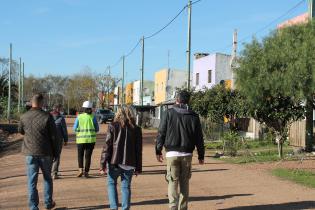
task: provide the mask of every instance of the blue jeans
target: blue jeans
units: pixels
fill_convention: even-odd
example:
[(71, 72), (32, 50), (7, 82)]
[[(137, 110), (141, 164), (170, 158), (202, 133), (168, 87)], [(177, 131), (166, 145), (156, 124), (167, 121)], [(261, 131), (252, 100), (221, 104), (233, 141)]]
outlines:
[(39, 210), (38, 206), (39, 202), (38, 192), (37, 187), (38, 176), (39, 172), (39, 168), (41, 168), (44, 180), (44, 192), (45, 206), (46, 208), (50, 208), (52, 204), (53, 200), (52, 198), (53, 190), (53, 183), (51, 175), (52, 163), (53, 158), (48, 156), (26, 156), (27, 173), (28, 179), (28, 186), (29, 202), (29, 206), (31, 210)]
[(126, 170), (122, 169), (117, 166), (109, 164), (108, 169), (108, 178), (107, 176), (108, 184), (108, 194), (110, 206), (110, 209), (118, 209), (118, 203), (117, 184), (117, 180), (119, 176), (121, 177), (121, 181), (122, 205), (122, 209), (125, 210), (129, 210), (130, 208), (131, 192), (131, 182), (133, 174), (133, 170)]

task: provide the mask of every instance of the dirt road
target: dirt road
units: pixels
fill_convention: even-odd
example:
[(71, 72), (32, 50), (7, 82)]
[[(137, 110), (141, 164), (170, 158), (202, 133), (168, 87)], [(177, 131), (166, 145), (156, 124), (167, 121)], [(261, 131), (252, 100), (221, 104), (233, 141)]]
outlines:
[[(201, 166), (197, 164), (196, 155), (194, 158), (193, 173), (190, 185), (190, 198), (189, 209), (196, 210), (229, 209), (310, 209), (315, 208), (315, 190), (304, 187), (285, 181), (280, 180), (270, 175), (264, 170), (256, 170), (243, 166), (227, 164), (207, 157), (205, 165)], [(88, 179), (75, 177), (77, 170), (76, 147), (73, 134), (71, 134), (69, 145), (63, 148), (61, 166), (61, 179), (54, 181), (54, 198), (57, 204), (56, 209), (79, 209), (83, 210), (94, 209), (109, 209), (106, 188), (106, 178), (99, 175), (98, 172), (100, 153), (106, 129), (106, 125), (102, 125), (100, 134), (98, 134), (96, 149), (94, 150), (92, 168), (91, 172), (92, 178)], [(167, 190), (167, 184), (164, 177), (165, 171), (165, 165), (159, 163), (155, 160), (154, 149), (154, 138), (156, 135), (154, 131), (144, 131), (143, 166), (144, 171), (142, 175), (133, 178), (132, 189), (132, 209), (148, 210), (168, 209)], [(0, 159), (0, 209), (19, 209), (23, 210), (27, 209), (27, 198), (24, 156), (16, 151), (7, 154)], [(42, 178), (40, 175), (38, 187), (40, 195), (41, 210), (43, 209), (42, 182)]]

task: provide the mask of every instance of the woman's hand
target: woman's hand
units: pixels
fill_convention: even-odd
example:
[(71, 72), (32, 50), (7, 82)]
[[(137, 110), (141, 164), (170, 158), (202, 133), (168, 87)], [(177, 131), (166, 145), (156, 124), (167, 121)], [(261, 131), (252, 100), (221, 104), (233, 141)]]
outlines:
[(100, 175), (106, 175), (107, 174), (106, 169), (107, 168), (102, 168), (104, 169), (100, 168), (99, 171)]

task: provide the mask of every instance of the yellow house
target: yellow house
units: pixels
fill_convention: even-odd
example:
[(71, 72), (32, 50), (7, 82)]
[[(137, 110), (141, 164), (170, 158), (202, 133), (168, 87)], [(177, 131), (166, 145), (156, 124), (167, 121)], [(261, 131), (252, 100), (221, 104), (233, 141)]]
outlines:
[(167, 95), (166, 89), (168, 73), (168, 69), (163, 69), (155, 73), (155, 79), (154, 84), (155, 82), (154, 90), (155, 104), (157, 105), (165, 101), (166, 101)]
[(158, 70), (155, 74), (155, 83), (154, 81), (155, 88), (154, 86), (155, 105), (158, 105), (164, 102), (174, 99), (175, 93), (177, 88), (182, 88), (187, 86), (187, 71), (183, 71), (181, 70), (164, 68), (159, 71)]
[(125, 88), (125, 103), (129, 105), (133, 104), (133, 83), (128, 83)]

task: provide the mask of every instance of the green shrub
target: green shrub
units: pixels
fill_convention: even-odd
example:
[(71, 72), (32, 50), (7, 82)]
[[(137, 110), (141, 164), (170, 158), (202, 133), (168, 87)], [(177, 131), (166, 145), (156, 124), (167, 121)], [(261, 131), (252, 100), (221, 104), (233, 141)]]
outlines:
[(232, 131), (224, 133), (223, 139), (224, 139), (224, 151), (227, 155), (232, 156), (236, 156), (238, 151), (241, 147), (241, 139), (239, 135), (235, 132)]

